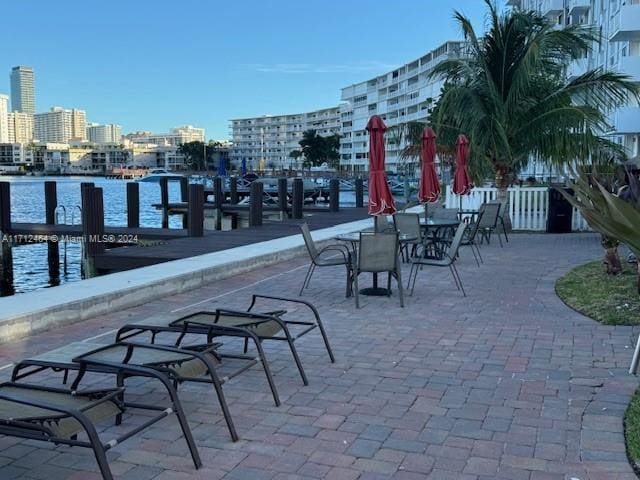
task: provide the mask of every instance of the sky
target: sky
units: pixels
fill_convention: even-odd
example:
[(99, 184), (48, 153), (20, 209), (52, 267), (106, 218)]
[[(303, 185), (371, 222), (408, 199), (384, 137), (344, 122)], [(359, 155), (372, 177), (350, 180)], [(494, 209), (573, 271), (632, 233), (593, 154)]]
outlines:
[(88, 122), (121, 124), (125, 133), (138, 130), (165, 132), (172, 127), (187, 124), (206, 128), (206, 139), (228, 139), (230, 119), (271, 114), (294, 113), (338, 105), (341, 87), (366, 80), (417, 58), (446, 41), (459, 39), (461, 34), (453, 19), (454, 8), (468, 16), (478, 30), (483, 31), (486, 11), (482, 0), (228, 0), (112, 0), (105, 2), (86, 0), (0, 0), (0, 11), (3, 21), (3, 45), (0, 49), (0, 93), (10, 94), (9, 73), (14, 65), (30, 65), (35, 71), (37, 112), (46, 111), (53, 106), (86, 109)]

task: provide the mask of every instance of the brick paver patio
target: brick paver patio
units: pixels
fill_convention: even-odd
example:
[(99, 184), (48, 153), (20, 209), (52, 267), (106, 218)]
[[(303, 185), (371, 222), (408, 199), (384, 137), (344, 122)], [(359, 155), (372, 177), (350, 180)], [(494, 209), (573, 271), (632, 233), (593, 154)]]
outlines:
[[(114, 475), (122, 479), (332, 479), (475, 480), (636, 479), (625, 456), (622, 417), (637, 380), (626, 373), (631, 356), (634, 331), (628, 327), (604, 327), (566, 307), (554, 294), (554, 281), (573, 266), (600, 256), (600, 246), (596, 235), (516, 235), (505, 249), (493, 244), (481, 249), (486, 263), (478, 270), (469, 251), (463, 250), (459, 269), (469, 297), (459, 295), (446, 269), (423, 270), (413, 295), (401, 310), (397, 298), (362, 298), (363, 309), (356, 310), (352, 299), (344, 299), (344, 274), (341, 268), (318, 270), (305, 297), (319, 306), (338, 362), (331, 364), (316, 332), (299, 341), (299, 350), (311, 384), (304, 387), (284, 346), (265, 344), (283, 405), (274, 407), (264, 378), (258, 366), (224, 386), (241, 441), (231, 443), (215, 398), (207, 385), (185, 385), (179, 390), (205, 466), (197, 472), (193, 467), (173, 416), (113, 449), (108, 455)], [(230, 279), (203, 288), (6, 345), (0, 345), (0, 365), (74, 341), (101, 335), (97, 341), (107, 342), (114, 337), (109, 331), (129, 319), (169, 310), (246, 305), (251, 292), (296, 296), (308, 262), (301, 258)], [(91, 451), (0, 437), (0, 478), (72, 479), (81, 480), (99, 478)], [(150, 399), (163, 393), (150, 382), (131, 380), (131, 391)], [(7, 379), (11, 368), (4, 368), (0, 374)], [(42, 380), (51, 382), (60, 378), (51, 376)]]

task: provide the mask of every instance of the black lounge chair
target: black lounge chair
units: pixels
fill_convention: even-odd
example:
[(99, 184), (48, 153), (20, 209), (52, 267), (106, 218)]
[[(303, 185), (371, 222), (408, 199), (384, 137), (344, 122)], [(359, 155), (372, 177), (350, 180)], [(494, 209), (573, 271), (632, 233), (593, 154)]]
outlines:
[[(102, 476), (106, 480), (113, 479), (106, 455), (107, 451), (174, 412), (177, 414), (184, 435), (189, 447), (194, 465), (198, 469), (202, 464), (198, 452), (180, 405), (174, 396), (172, 406), (166, 407), (125, 403), (124, 398), (125, 390), (120, 388), (101, 390), (72, 391), (35, 385), (8, 382), (0, 384), (0, 434), (8, 436), (88, 448), (92, 448)], [(105, 442), (100, 439), (95, 427), (97, 423), (122, 415), (126, 408), (157, 410), (158, 414), (117, 437)], [(77, 436), (82, 433), (86, 434), (87, 440)]]
[(215, 351), (216, 345), (197, 346), (186, 348), (178, 348), (129, 342), (123, 342), (107, 345), (82, 342), (74, 342), (58, 349), (18, 362), (13, 369), (12, 380), (16, 381), (48, 369), (64, 372), (65, 384), (70, 370), (79, 372), (70, 389), (76, 390), (86, 371), (117, 374), (118, 386), (123, 386), (124, 378), (132, 376), (149, 376), (161, 381), (165, 386), (170, 396), (178, 402), (176, 390), (178, 384), (185, 382), (210, 383), (214, 388), (231, 437), (235, 441), (239, 439), (221, 386), (228, 380), (240, 374), (256, 363), (252, 357), (241, 355), (232, 356), (243, 364), (237, 369), (220, 376), (217, 370), (223, 357)]
[[(265, 371), (275, 399), (278, 405), (277, 393), (262, 346), (263, 340), (273, 340), (287, 342), (304, 384), (308, 386), (308, 381), (294, 343), (299, 338), (317, 328), (320, 332), (332, 364), (335, 360), (318, 311), (311, 303), (297, 299), (256, 294), (252, 296), (252, 300), (247, 310), (242, 311), (221, 308), (211, 311), (201, 311), (180, 315), (165, 314), (156, 316), (123, 326), (118, 330), (116, 338), (119, 341), (145, 333), (151, 333), (151, 342), (154, 343), (158, 334), (167, 332), (178, 334), (174, 344), (179, 347), (187, 334), (205, 335), (209, 344), (217, 337), (238, 337), (244, 339), (244, 352), (246, 353), (250, 341), (255, 346)], [(313, 320), (289, 320), (284, 318), (288, 310), (279, 310), (257, 313), (253, 310), (259, 298), (306, 307), (312, 312)], [(294, 332), (290, 331), (292, 327), (296, 328)]]

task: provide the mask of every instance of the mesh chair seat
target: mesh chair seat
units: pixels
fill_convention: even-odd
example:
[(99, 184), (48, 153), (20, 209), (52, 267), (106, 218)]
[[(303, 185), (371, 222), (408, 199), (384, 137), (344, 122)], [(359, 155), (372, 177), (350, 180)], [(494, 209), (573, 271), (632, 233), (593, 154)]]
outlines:
[(0, 396), (9, 397), (0, 399), (0, 419), (33, 423), (46, 428), (56, 437), (67, 439), (85, 430), (80, 423), (73, 418), (56, 411), (12, 401), (10, 397), (22, 400), (26, 400), (36, 403), (46, 403), (54, 406), (68, 409), (81, 410), (85, 416), (95, 424), (121, 414), (123, 410), (115, 403), (111, 401), (102, 402), (91, 406), (96, 400), (89, 396), (10, 386), (1, 386), (0, 391)]
[(260, 337), (273, 337), (282, 330), (281, 324), (272, 320), (256, 319), (252, 321), (252, 317), (238, 314), (210, 312), (198, 312), (175, 321), (171, 323), (171, 326), (185, 326), (185, 323), (189, 323), (206, 326), (216, 326), (245, 328), (250, 330)]

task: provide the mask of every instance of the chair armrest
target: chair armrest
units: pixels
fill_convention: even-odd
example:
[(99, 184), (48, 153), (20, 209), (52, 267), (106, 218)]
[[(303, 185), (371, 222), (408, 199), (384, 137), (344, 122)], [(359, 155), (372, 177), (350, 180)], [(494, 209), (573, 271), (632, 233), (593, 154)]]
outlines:
[[(256, 294), (252, 294), (252, 301), (247, 311), (249, 312), (255, 305), (257, 300), (261, 298), (271, 300), (275, 300), (283, 302), (298, 304), (305, 306), (311, 311), (317, 322), (321, 319), (318, 311), (315, 306), (306, 300), (275, 296), (270, 295)], [(355, 262), (355, 254), (353, 257)]]

